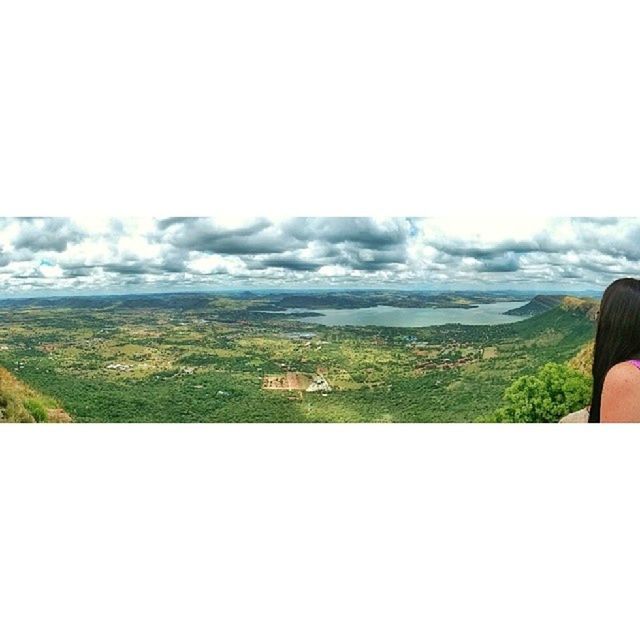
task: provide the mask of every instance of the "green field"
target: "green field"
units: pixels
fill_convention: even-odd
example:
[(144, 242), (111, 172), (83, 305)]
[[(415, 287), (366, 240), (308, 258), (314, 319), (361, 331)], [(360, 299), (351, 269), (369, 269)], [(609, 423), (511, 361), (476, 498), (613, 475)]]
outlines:
[[(480, 421), (498, 406), (505, 388), (518, 377), (535, 371), (546, 362), (567, 362), (594, 336), (594, 322), (580, 309), (564, 305), (515, 323), (493, 326), (450, 325), (413, 329), (376, 327), (327, 327), (258, 313), (246, 314), (253, 302), (219, 297), (191, 308), (173, 308), (169, 305), (105, 304), (75, 308), (62, 303), (49, 306), (25, 306), (0, 310), (0, 364), (40, 393), (56, 399), (76, 422), (417, 422)], [(297, 391), (262, 390), (263, 376), (299, 372), (311, 374), (321, 371), (333, 389), (326, 394)]]

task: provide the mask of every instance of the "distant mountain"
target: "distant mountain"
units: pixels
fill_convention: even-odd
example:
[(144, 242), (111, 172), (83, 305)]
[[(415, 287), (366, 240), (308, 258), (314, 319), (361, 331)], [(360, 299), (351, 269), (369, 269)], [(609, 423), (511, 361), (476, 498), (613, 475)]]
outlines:
[(505, 315), (518, 316), (534, 316), (545, 312), (560, 305), (565, 297), (562, 295), (536, 295), (531, 301), (524, 305), (506, 312)]
[(382, 290), (340, 290), (297, 292), (267, 292), (253, 293), (248, 291), (227, 293), (199, 292), (133, 294), (0, 299), (0, 309), (45, 308), (97, 310), (101, 309), (118, 310), (122, 309), (143, 310), (199, 311), (211, 309), (216, 312), (225, 313), (235, 312), (230, 319), (238, 319), (238, 312), (242, 312), (246, 320), (249, 314), (266, 311), (285, 311), (292, 308), (307, 309), (349, 309), (389, 305), (404, 308), (474, 308), (479, 304), (512, 301), (526, 301), (528, 297), (497, 292), (454, 292), (440, 293), (386, 289)]
[(35, 422), (72, 422), (70, 416), (53, 400), (38, 393), (22, 382), (17, 379), (8, 371), (0, 366), (0, 422), (16, 423)]
[(537, 295), (529, 302), (521, 307), (516, 308), (506, 312), (505, 315), (520, 316), (536, 316), (557, 307), (561, 307), (566, 310), (571, 311), (579, 311), (583, 313), (591, 320), (595, 320), (597, 316), (597, 311), (599, 307), (599, 301), (592, 298), (588, 298), (562, 295)]

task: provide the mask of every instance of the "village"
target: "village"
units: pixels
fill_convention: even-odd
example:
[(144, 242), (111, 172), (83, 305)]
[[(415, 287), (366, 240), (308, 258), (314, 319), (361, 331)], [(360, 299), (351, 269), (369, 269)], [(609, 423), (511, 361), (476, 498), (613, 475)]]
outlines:
[(263, 377), (262, 389), (269, 391), (303, 391), (309, 393), (313, 393), (320, 392), (323, 396), (333, 390), (323, 373), (317, 372), (312, 374), (308, 374), (299, 372), (287, 372), (283, 374), (273, 375), (267, 375)]
[(497, 351), (494, 347), (477, 346), (454, 341), (444, 346), (418, 342), (413, 342), (409, 345), (414, 355), (420, 358), (420, 362), (416, 366), (416, 370), (446, 370), (468, 365), (497, 356)]

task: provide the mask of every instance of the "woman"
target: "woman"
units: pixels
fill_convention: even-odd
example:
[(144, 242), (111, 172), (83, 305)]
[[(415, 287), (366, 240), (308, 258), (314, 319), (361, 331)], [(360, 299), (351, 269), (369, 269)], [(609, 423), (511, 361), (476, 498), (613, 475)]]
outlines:
[(594, 353), (593, 372), (593, 392), (589, 418), (589, 422), (640, 422), (640, 280), (629, 278), (622, 278), (612, 283), (605, 291), (601, 301)]

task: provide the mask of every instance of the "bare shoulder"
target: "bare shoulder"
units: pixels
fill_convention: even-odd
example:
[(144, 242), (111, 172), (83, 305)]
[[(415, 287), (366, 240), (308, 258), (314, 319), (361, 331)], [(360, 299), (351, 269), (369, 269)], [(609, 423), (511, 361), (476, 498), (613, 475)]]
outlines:
[(607, 373), (604, 382), (604, 386), (614, 389), (617, 388), (625, 388), (630, 385), (634, 387), (640, 383), (640, 369), (634, 365), (628, 362), (623, 362), (613, 366)]
[(627, 361), (616, 365), (610, 369), (605, 378), (602, 392), (601, 409), (601, 421), (606, 422), (640, 422), (640, 369)]

